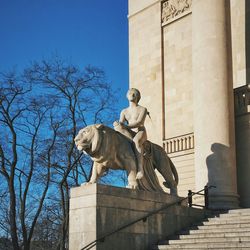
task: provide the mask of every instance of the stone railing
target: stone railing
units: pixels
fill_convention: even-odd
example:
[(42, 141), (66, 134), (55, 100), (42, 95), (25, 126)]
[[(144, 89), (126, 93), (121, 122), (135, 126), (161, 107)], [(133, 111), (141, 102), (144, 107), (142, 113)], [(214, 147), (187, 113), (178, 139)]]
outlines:
[(174, 21), (179, 18), (188, 14), (191, 13), (192, 7), (192, 0), (164, 0), (166, 1), (162, 1), (162, 18), (161, 16), (163, 26), (169, 23)]
[(234, 89), (234, 95), (235, 111), (235, 116), (245, 114), (250, 112), (250, 84)]
[(191, 133), (187, 134), (175, 137), (169, 138), (163, 141), (164, 148), (167, 153), (174, 153), (183, 151), (187, 150), (194, 149), (194, 133)]

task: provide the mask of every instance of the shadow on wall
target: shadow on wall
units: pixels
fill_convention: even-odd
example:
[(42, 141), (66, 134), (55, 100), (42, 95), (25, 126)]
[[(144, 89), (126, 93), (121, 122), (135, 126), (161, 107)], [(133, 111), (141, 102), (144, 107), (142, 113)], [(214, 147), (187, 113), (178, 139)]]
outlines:
[(232, 183), (231, 184), (232, 179), (230, 179), (231, 174), (229, 173), (228, 172), (228, 167), (231, 168), (228, 165), (229, 163), (228, 155), (230, 154), (230, 149), (228, 146), (218, 143), (213, 143), (211, 147), (212, 154), (211, 154), (207, 157), (206, 161), (208, 172), (208, 181), (207, 185), (213, 185), (217, 187), (212, 191), (215, 192), (221, 190), (221, 187), (231, 187)]
[(250, 2), (249, 0), (245, 0), (245, 37), (246, 57), (246, 83), (250, 83)]

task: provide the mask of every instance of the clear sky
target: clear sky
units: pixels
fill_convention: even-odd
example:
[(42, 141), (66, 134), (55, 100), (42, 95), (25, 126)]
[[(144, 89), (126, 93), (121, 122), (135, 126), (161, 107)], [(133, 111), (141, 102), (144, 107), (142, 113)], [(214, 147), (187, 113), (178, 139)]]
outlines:
[(21, 69), (29, 65), (30, 61), (48, 58), (53, 54), (57, 54), (73, 63), (82, 67), (88, 64), (102, 68), (106, 73), (108, 81), (116, 88), (120, 88), (120, 103), (117, 103), (119, 109), (126, 105), (126, 99), (125, 95), (128, 87), (128, 24), (127, 17), (128, 11), (127, 0), (0, 0), (0, 71), (10, 69), (14, 67)]

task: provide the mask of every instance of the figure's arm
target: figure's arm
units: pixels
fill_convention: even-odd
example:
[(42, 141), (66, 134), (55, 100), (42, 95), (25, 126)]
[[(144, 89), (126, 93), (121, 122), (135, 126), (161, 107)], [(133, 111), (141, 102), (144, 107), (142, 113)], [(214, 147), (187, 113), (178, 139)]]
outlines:
[(123, 109), (120, 114), (120, 117), (119, 122), (123, 124), (126, 120), (125, 116), (125, 112)]
[(127, 124), (126, 126), (127, 121), (125, 116), (125, 112), (127, 111), (123, 110), (122, 110), (120, 114), (120, 118), (118, 122), (118, 120), (113, 123), (113, 126), (116, 127), (120, 125), (121, 127), (126, 128), (127, 128)]
[(144, 122), (147, 114), (147, 110), (148, 109), (144, 108), (140, 111), (140, 113), (136, 121), (128, 124), (126, 126), (129, 128), (136, 128), (144, 125)]

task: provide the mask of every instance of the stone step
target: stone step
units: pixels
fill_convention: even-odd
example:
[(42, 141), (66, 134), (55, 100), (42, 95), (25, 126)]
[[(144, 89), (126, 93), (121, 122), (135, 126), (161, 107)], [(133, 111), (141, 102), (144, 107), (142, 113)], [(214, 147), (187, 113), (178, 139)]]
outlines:
[(220, 242), (216, 243), (211, 242), (209, 243), (202, 243), (190, 244), (186, 244), (184, 247), (182, 244), (168, 245), (158, 245), (157, 248), (153, 248), (156, 249), (162, 250), (169, 249), (191, 249), (221, 249), (219, 250), (224, 249), (250, 249), (250, 242), (245, 242), (241, 243), (237, 242), (229, 242), (225, 243)]
[(211, 224), (203, 225), (199, 225), (193, 228), (190, 229), (205, 229), (203, 230), (210, 229), (215, 229), (220, 228), (222, 230), (225, 228), (229, 228), (233, 230), (237, 228), (248, 228), (250, 227), (249, 223), (243, 223), (239, 224)]
[[(225, 247), (209, 247), (209, 248), (207, 247), (202, 249), (211, 250), (248, 250), (250, 249), (249, 246), (244, 246), (246, 247), (242, 246), (236, 247), (235, 246), (231, 247), (232, 246), (229, 246)], [(201, 250), (201, 248), (194, 245), (192, 248), (177, 247), (173, 247), (169, 248), (165, 246), (158, 247), (158, 246), (151, 249), (154, 250), (162, 250), (173, 249), (190, 250), (190, 249), (195, 250)]]
[(209, 226), (216, 225), (233, 225), (246, 224), (250, 224), (250, 219), (241, 219), (236, 221), (234, 220), (218, 220), (204, 221), (200, 223), (196, 223), (195, 226), (200, 226), (205, 225), (203, 226), (207, 225), (205, 226), (209, 225), (207, 226), (211, 225)]
[(232, 230), (231, 226), (230, 228), (223, 228), (223, 230), (220, 228), (211, 228), (211, 229), (207, 227), (204, 229), (203, 230), (204, 225), (202, 228), (198, 230), (196, 229), (181, 231), (180, 234), (183, 235), (193, 235), (206, 234), (210, 234), (212, 235), (220, 233), (232, 233), (230, 232), (238, 233), (242, 233), (246, 232), (246, 233), (250, 232), (250, 227), (237, 227)]
[(180, 232), (180, 235), (169, 239), (168, 241), (163, 241), (157, 246), (153, 249), (178, 249), (187, 250), (194, 249), (192, 250), (205, 249), (221, 250), (226, 249), (250, 249), (250, 209), (238, 209), (236, 210), (229, 210), (228, 213), (225, 213), (209, 218), (205, 221), (198, 223), (191, 227), (187, 230)]
[(215, 237), (211, 239), (212, 238), (187, 238), (179, 240), (169, 240), (169, 241), (165, 243), (170, 245), (175, 244), (188, 244), (205, 243), (227, 243), (232, 242), (245, 243), (249, 243), (250, 245), (250, 239), (247, 235), (247, 237), (242, 236), (244, 237), (235, 237), (231, 238), (219, 237)]
[(202, 238), (209, 238), (211, 241), (211, 238), (222, 238), (239, 237), (248, 237), (250, 240), (250, 228), (248, 232), (244, 231), (240, 232), (237, 232), (230, 230), (230, 232), (225, 232), (220, 230), (219, 232), (214, 233), (208, 232), (204, 233), (188, 234), (182, 234), (176, 237), (176, 239), (185, 239)]
[(225, 228), (232, 227), (230, 228), (237, 227), (248, 227), (250, 224), (250, 220), (246, 220), (232, 221), (223, 221), (217, 220), (219, 221), (205, 221), (197, 223), (196, 223), (191, 227), (195, 229), (196, 229), (204, 227), (205, 228), (213, 227), (214, 228), (220, 227)]
[(250, 208), (246, 208), (244, 209), (237, 209), (229, 210), (228, 213), (231, 214), (236, 214), (234, 213), (238, 214), (236, 213), (242, 214), (249, 213), (250, 215)]
[(224, 213), (217, 216), (212, 217), (215, 218), (225, 218), (223, 217), (228, 218), (232, 218), (244, 216), (244, 217), (246, 216), (250, 216), (250, 213)]
[(209, 218), (208, 221), (221, 220), (221, 221), (224, 220), (234, 220), (236, 221), (242, 219), (240, 220), (245, 219), (243, 220), (247, 219), (250, 220), (250, 214), (241, 214), (243, 215), (235, 214), (230, 214), (232, 215), (227, 214), (223, 214), (218, 217)]

